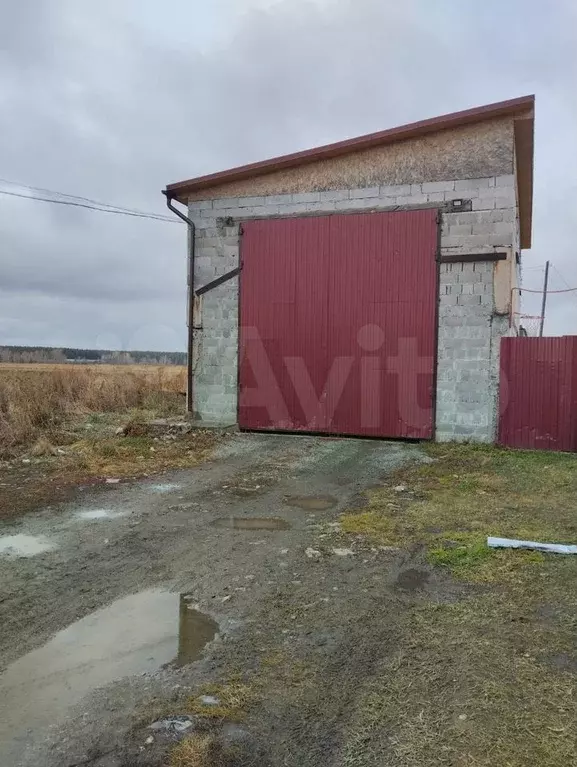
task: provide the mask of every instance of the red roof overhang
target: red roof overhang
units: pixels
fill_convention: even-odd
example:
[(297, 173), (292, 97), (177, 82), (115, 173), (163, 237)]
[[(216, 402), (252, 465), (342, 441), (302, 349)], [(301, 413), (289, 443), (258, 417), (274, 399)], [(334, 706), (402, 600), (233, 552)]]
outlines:
[(533, 188), (534, 122), (534, 95), (512, 99), (421, 121), (311, 149), (262, 161), (207, 175), (167, 185), (164, 193), (170, 198), (185, 202), (190, 194), (235, 181), (244, 180), (286, 169), (296, 167), (374, 147), (416, 138), (441, 131), (507, 116), (514, 118), (514, 127), (517, 179), (519, 203), (521, 248), (531, 247)]

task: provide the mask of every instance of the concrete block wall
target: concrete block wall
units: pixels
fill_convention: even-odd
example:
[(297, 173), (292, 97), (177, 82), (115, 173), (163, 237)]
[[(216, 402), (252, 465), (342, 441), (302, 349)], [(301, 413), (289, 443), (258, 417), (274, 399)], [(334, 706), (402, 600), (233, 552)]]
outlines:
[(497, 403), (499, 370), (498, 361), (499, 338), (508, 330), (508, 319), (493, 314), (494, 262), (456, 263), (440, 264), (439, 331), (437, 381), (437, 408), (436, 437), (438, 441), (463, 440), (490, 442), (494, 440), (497, 422)]
[[(189, 214), (196, 226), (196, 254), (195, 285), (200, 286), (236, 267), (239, 259), (239, 223), (248, 219), (432, 207), (438, 207), (442, 211), (441, 258), (447, 255), (492, 253), (513, 247), (516, 235), (517, 207), (514, 175), (482, 178), (316, 191), (312, 192), (199, 200), (189, 202)], [(439, 318), (437, 440), (469, 439), (492, 442), (496, 428), (498, 368), (498, 339), (508, 328), (508, 321), (495, 316), (493, 302), (494, 263), (480, 262), (473, 264), (441, 264)], [(238, 277), (204, 295), (202, 307), (203, 330), (196, 337), (194, 396), (195, 411), (201, 419), (232, 424), (237, 417), (238, 325)], [(471, 200), (469, 212), (448, 213), (448, 203), (455, 199)]]

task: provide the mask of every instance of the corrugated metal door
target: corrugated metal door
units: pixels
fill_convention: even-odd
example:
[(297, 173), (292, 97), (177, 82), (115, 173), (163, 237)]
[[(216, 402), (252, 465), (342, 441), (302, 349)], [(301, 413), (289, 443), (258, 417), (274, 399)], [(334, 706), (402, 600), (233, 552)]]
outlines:
[(577, 336), (545, 338), (502, 338), (501, 345), (500, 413), (499, 440), (502, 445), (519, 448), (577, 451)]
[(240, 311), (239, 423), (242, 428), (298, 431), (390, 437), (432, 438), (437, 292), (437, 211), (427, 210), (250, 221), (243, 224)]

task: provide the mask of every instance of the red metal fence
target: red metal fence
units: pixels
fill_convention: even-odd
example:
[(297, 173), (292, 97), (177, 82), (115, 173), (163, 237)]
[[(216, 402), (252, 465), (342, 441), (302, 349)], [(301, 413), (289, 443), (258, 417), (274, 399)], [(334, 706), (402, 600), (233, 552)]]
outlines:
[(577, 451), (577, 335), (554, 338), (502, 338), (501, 345), (500, 413), (499, 441), (502, 445), (519, 448), (568, 451)]

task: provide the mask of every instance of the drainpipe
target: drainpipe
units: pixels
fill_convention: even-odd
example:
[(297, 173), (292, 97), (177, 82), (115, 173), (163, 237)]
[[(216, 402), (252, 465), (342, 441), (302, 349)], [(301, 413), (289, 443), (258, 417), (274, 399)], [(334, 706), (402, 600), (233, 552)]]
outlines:
[(164, 189), (163, 193), (166, 197), (167, 207), (182, 220), (186, 223), (189, 229), (189, 245), (188, 274), (187, 285), (188, 289), (187, 296), (187, 327), (188, 331), (187, 346), (187, 376), (186, 399), (186, 409), (189, 414), (193, 414), (193, 373), (194, 365), (193, 361), (194, 349), (195, 290), (194, 285), (195, 263), (195, 242), (196, 228), (194, 222), (187, 216), (175, 207), (168, 192)]

